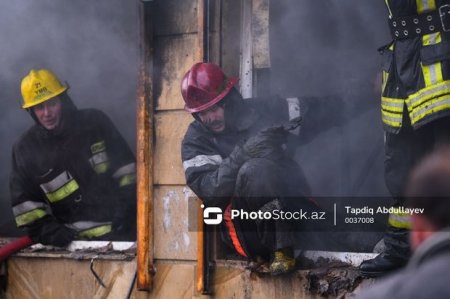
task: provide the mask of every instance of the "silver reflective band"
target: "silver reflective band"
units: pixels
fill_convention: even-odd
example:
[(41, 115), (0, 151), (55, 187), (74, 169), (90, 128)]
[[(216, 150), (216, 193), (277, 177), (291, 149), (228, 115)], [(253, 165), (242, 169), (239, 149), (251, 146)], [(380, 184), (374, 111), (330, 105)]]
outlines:
[(84, 221), (78, 221), (80, 222), (76, 222), (69, 224), (64, 224), (68, 227), (77, 231), (81, 231), (96, 227), (106, 225), (110, 225), (113, 223), (109, 222), (102, 222)]
[(299, 99), (297, 98), (286, 98), (287, 103), (288, 101), (289, 116), (289, 120), (291, 120), (295, 118), (300, 116), (301, 114)]
[(396, 107), (403, 108), (404, 104), (403, 102), (400, 103), (399, 101), (398, 103), (396, 102), (397, 103), (389, 102), (384, 100), (384, 102), (382, 99), (382, 105), (392, 107)]
[(46, 206), (43, 202), (26, 201), (13, 207), (13, 213), (15, 216), (23, 214), (30, 211), (34, 210), (38, 208), (44, 208), (44, 210)]
[(119, 168), (113, 175), (113, 178), (117, 179), (125, 175), (132, 174), (134, 174), (136, 171), (136, 165), (135, 163), (131, 163)]
[(444, 81), (446, 82), (435, 87), (433, 87), (422, 93), (418, 93), (414, 96), (410, 96), (410, 99), (407, 100), (407, 104), (408, 103), (414, 107), (414, 104), (424, 98), (430, 96), (434, 93), (439, 93), (439, 96), (441, 96), (444, 94), (440, 94), (440, 92), (445, 91), (449, 92), (450, 88), (450, 80), (448, 81)]
[(43, 190), (46, 193), (50, 193), (56, 191), (67, 183), (72, 180), (72, 177), (69, 172), (65, 171), (59, 175), (54, 179), (51, 181), (47, 183), (41, 184), (40, 186)]
[(92, 156), (89, 160), (92, 166), (93, 164), (94, 166), (108, 161), (108, 156), (106, 152), (101, 152)]
[(215, 165), (219, 165), (222, 161), (222, 159), (220, 155), (199, 155), (189, 160), (184, 161), (183, 163), (183, 167), (185, 171), (189, 168), (192, 167), (200, 167), (208, 164)]
[[(286, 98), (287, 103), (288, 101), (288, 106), (289, 120), (292, 120), (296, 118), (301, 116), (301, 109), (299, 101), (299, 99), (295, 97), (296, 98)], [(300, 127), (298, 127), (292, 131), (291, 132), (296, 135), (299, 135), (300, 131)]]
[(414, 119), (422, 114), (423, 114), (428, 111), (432, 111), (433, 109), (434, 108), (445, 105), (450, 103), (450, 99), (446, 99), (432, 104), (428, 104), (424, 107), (420, 109), (414, 111), (411, 116)]
[(402, 116), (401, 115), (398, 117), (386, 116), (388, 115), (382, 114), (382, 118), (387, 120), (395, 122), (400, 122), (401, 124), (402, 120)]

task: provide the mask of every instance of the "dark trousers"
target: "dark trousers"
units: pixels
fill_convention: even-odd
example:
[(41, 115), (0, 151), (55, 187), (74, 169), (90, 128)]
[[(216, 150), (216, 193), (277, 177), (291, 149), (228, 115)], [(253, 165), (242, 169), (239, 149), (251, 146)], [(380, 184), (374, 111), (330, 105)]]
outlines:
[[(386, 185), (394, 200), (393, 206), (399, 206), (404, 204), (404, 195), (407, 182), (412, 170), (417, 163), (438, 146), (450, 142), (450, 117), (443, 117), (425, 125), (415, 130), (409, 125), (410, 121), (406, 113), (404, 113), (403, 122), (404, 125), (398, 134), (386, 133), (385, 150), (385, 177)], [(387, 253), (395, 257), (402, 258), (407, 258), (410, 253), (408, 234), (408, 230), (389, 226), (384, 239)]]
[[(249, 213), (253, 211), (258, 211), (269, 212), (276, 209), (286, 211), (295, 209), (305, 201), (302, 195), (309, 192), (309, 188), (301, 170), (297, 163), (291, 159), (273, 160), (260, 158), (247, 161), (241, 168), (238, 174), (235, 189), (235, 195), (231, 204), (232, 209), (241, 209)], [(292, 246), (294, 241), (293, 238), (293, 228), (291, 224), (285, 221), (265, 220), (239, 220), (235, 219), (233, 222), (238, 233), (239, 239), (248, 255), (253, 258), (259, 256), (268, 259), (273, 251), (279, 249)]]

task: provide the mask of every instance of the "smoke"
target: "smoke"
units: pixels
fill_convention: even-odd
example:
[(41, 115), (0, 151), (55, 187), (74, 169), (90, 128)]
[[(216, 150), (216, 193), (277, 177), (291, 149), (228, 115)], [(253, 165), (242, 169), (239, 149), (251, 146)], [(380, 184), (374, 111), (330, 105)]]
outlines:
[(21, 1), (3, 1), (0, 13), (0, 38), (1, 42), (0, 59), (0, 96), (1, 100), (0, 119), (0, 208), (1, 213), (0, 234), (4, 235), (15, 227), (11, 212), (8, 185), (12, 145), (33, 122), (26, 112), (20, 109), (20, 81), (33, 68), (48, 68), (54, 71), (62, 81), (66, 81), (70, 84), (69, 94), (79, 108), (97, 108), (108, 114), (133, 149), (135, 148), (135, 105), (138, 63), (138, 29), (137, 6), (134, 1), (108, 0), (89, 1), (85, 0), (80, 1), (25, 0)]
[(284, 97), (293, 96), (332, 96), (336, 98), (329, 103), (327, 116), (319, 120), (317, 125), (321, 127), (321, 133), (309, 144), (300, 150), (297, 157), (308, 178), (315, 196), (382, 196), (387, 194), (383, 174), (383, 133), (379, 108), (379, 95), (374, 87), (382, 83), (376, 81), (380, 61), (376, 49), (390, 41), (386, 24), (387, 14), (383, 1), (340, 0), (312, 1), (285, 0), (271, 2), (271, 28), (270, 35), (272, 67), (271, 80), (271, 91)]

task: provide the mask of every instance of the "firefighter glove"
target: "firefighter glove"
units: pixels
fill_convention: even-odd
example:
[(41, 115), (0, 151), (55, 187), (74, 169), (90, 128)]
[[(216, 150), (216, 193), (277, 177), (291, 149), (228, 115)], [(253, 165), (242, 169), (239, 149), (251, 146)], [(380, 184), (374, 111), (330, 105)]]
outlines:
[(263, 130), (254, 136), (248, 139), (243, 146), (244, 151), (253, 158), (272, 158), (279, 155), (282, 151), (282, 145), (287, 142), (288, 131), (282, 126), (275, 126)]
[(54, 229), (53, 233), (52, 235), (45, 238), (43, 243), (46, 245), (52, 245), (58, 247), (66, 247), (71, 242), (75, 239), (76, 235), (75, 231), (63, 225), (58, 225), (58, 227)]
[(282, 128), (286, 131), (292, 131), (301, 126), (302, 118), (301, 116), (297, 117), (296, 117), (288, 122), (284, 123), (282, 126)]

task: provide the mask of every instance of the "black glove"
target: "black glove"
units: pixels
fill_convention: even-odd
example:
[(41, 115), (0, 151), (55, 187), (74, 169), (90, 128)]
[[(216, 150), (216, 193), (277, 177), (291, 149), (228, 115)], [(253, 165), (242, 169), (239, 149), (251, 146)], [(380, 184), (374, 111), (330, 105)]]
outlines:
[(241, 145), (237, 145), (234, 149), (230, 154), (229, 157), (231, 165), (232, 166), (234, 166), (238, 168), (247, 161), (252, 158), (243, 148)]
[(66, 247), (69, 243), (75, 239), (77, 232), (61, 224), (55, 224), (48, 225), (42, 230), (42, 234), (38, 236), (36, 241), (45, 245), (50, 245), (58, 247)]
[(288, 131), (282, 125), (268, 128), (261, 131), (257, 134), (247, 140), (243, 146), (244, 151), (253, 158), (278, 158), (282, 152), (282, 145), (287, 142)]
[(121, 241), (125, 240), (128, 241), (132, 241), (136, 239), (137, 224), (136, 221), (136, 213), (135, 210), (133, 215), (130, 215), (130, 213), (125, 213), (122, 215), (115, 217), (112, 223), (112, 227), (113, 233), (115, 240)]
[(299, 127), (301, 126), (302, 118), (303, 117), (299, 116), (283, 124), (282, 127), (285, 131), (290, 131), (294, 130)]

